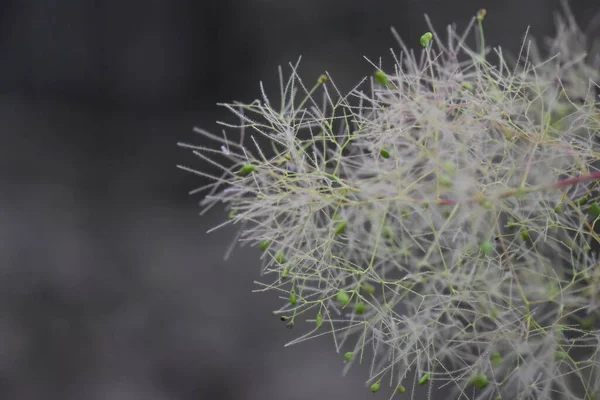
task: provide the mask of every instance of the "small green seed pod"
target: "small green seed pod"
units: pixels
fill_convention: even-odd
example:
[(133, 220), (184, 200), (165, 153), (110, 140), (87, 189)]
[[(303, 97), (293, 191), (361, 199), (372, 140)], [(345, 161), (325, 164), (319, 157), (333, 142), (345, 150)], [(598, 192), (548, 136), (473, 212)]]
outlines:
[(282, 281), (288, 278), (289, 274), (289, 266), (286, 266), (283, 272), (281, 273), (280, 278)]
[(500, 353), (498, 352), (493, 352), (491, 356), (491, 359), (492, 365), (496, 366), (500, 365), (502, 361), (502, 357)]
[(442, 163), (442, 168), (444, 171), (452, 176), (454, 176), (456, 173), (457, 168), (455, 164), (453, 162), (449, 161), (446, 161)]
[(345, 307), (346, 306), (350, 303), (350, 295), (344, 291), (342, 291), (337, 294), (336, 299), (341, 305)]
[(433, 39), (433, 35), (431, 32), (427, 32), (421, 36), (420, 40), (420, 44), (421, 44), (423, 48), (428, 48), (430, 45)]
[(396, 389), (396, 391), (398, 394), (402, 394), (406, 393), (406, 389), (403, 385), (399, 384)]
[(491, 241), (487, 240), (486, 240), (482, 242), (480, 246), (480, 250), (484, 255), (488, 255), (492, 253), (494, 249), (494, 245)]
[(393, 233), (392, 229), (389, 225), (385, 225), (382, 230), (382, 233), (384, 237), (388, 240), (389, 240), (393, 239)]
[(323, 74), (324, 75), (320, 75), (320, 77), (318, 79), (318, 83), (321, 84), (322, 84), (328, 81), (328, 77), (327, 76)]
[(290, 296), (289, 300), (291, 305), (296, 305), (297, 303), (297, 297), (294, 291), (293, 290), (290, 294)]
[(362, 289), (365, 294), (370, 295), (374, 293), (375, 292), (375, 288), (372, 284), (368, 283), (364, 283), (362, 286)]
[(529, 240), (530, 236), (530, 235), (527, 229), (523, 228), (520, 231), (520, 236), (523, 241), (525, 241)]
[(460, 83), (462, 88), (467, 90), (471, 92), (475, 91), (474, 90), (474, 88), (473, 84), (467, 81), (464, 81)]
[(596, 202), (589, 207), (589, 213), (596, 217), (600, 216), (600, 205)]
[(429, 381), (430, 377), (430, 375), (429, 373), (425, 373), (418, 381), (419, 386), (420, 385), (424, 385), (425, 384)]
[(492, 308), (488, 316), (494, 320), (496, 320), (497, 319), (499, 314), (498, 309), (494, 306), (492, 306)]
[(451, 187), (453, 183), (452, 179), (449, 177), (445, 175), (441, 175), (438, 177), (438, 181), (440, 185), (447, 187)]
[(563, 360), (567, 360), (569, 357), (568, 353), (563, 351), (557, 351), (554, 356), (555, 360), (559, 361)]
[(336, 300), (344, 307), (348, 305), (350, 301), (350, 297), (349, 296), (346, 292), (342, 290), (336, 295)]
[(481, 389), (485, 388), (488, 384), (489, 382), (487, 377), (483, 374), (478, 374), (474, 376), (473, 376), (470, 382), (476, 387), (476, 388)]
[(374, 393), (378, 392), (380, 389), (381, 385), (380, 381), (373, 383), (370, 387), (370, 391)]
[(259, 243), (259, 249), (263, 251), (267, 249), (270, 245), (270, 240), (264, 240)]
[(380, 152), (381, 157), (385, 159), (388, 159), (390, 157), (390, 153), (385, 149), (381, 149)]
[(588, 195), (585, 195), (574, 202), (578, 205), (583, 205), (587, 204), (587, 203), (589, 199)]
[(344, 220), (345, 221), (341, 221), (336, 225), (335, 230), (334, 232), (336, 236), (339, 235), (340, 235), (346, 232), (348, 221)]
[(493, 203), (488, 199), (484, 199), (480, 201), (480, 204), (483, 208), (490, 209), (493, 207)]
[(286, 258), (284, 253), (283, 250), (279, 250), (275, 255), (274, 258), (277, 263), (281, 265), (285, 263), (286, 262)]
[(228, 217), (229, 219), (233, 219), (238, 213), (238, 210), (236, 209), (229, 211)]
[(244, 177), (248, 175), (254, 171), (258, 169), (257, 168), (255, 165), (251, 164), (244, 164), (240, 169), (237, 174), (243, 177)]
[(563, 212), (564, 208), (564, 204), (563, 203), (559, 203), (554, 207), (553, 211), (557, 214), (561, 214)]
[(352, 361), (354, 357), (354, 353), (352, 352), (346, 352), (344, 355), (344, 359), (347, 363), (348, 362)]
[(387, 76), (383, 71), (379, 70), (377, 70), (374, 75), (376, 82), (382, 86), (387, 87), (389, 84), (389, 80)]
[(323, 316), (320, 310), (317, 314), (316, 319), (316, 327), (319, 328), (322, 326), (323, 320)]
[(363, 303), (358, 303), (357, 305), (356, 303), (355, 310), (356, 314), (362, 315), (363, 314), (366, 312), (367, 306)]

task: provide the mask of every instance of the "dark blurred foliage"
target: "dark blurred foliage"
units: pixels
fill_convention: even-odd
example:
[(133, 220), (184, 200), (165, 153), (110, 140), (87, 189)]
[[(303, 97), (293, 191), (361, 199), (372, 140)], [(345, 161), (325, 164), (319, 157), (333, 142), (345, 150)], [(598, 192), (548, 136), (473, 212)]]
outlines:
[[(217, 120), (235, 121), (216, 102), (250, 101), (259, 95), (258, 81), (264, 80), (268, 93), (277, 94), (277, 67), (304, 57), (299, 71), (309, 81), (328, 70), (344, 91), (373, 70), (362, 56), (391, 65), (390, 47), (397, 49), (389, 29), (394, 26), (407, 43), (417, 43), (426, 26), (422, 15), (427, 12), (437, 27), (454, 22), (463, 27), (478, 8), (485, 7), (488, 43), (517, 51), (528, 23), (535, 38), (552, 33), (552, 16), (559, 2), (538, 0), (473, 1), (341, 0), (286, 0), (160, 1), (6, 0), (0, 4), (0, 120), (2, 124), (0, 152), (0, 247), (0, 399), (262, 399), (365, 398), (366, 365), (341, 378), (342, 362), (329, 337), (284, 349), (283, 344), (301, 333), (302, 326), (291, 332), (270, 312), (279, 304), (275, 294), (251, 294), (259, 274), (258, 254), (251, 250), (236, 250), (229, 261), (222, 261), (233, 234), (229, 228), (206, 236), (205, 231), (222, 220), (218, 213), (197, 217), (197, 198), (187, 197), (187, 192), (204, 182), (175, 168), (175, 164), (209, 168), (176, 145), (178, 141), (201, 143), (191, 129), (195, 126), (218, 132)], [(600, 6), (593, 0), (572, 0), (572, 6), (579, 21), (586, 25)]]

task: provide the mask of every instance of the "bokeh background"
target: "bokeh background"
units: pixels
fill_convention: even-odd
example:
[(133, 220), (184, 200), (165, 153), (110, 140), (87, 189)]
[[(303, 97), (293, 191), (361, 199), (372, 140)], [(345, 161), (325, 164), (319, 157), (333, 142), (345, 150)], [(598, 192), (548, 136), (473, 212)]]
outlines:
[[(343, 360), (328, 337), (285, 348), (284, 344), (304, 332), (301, 324), (291, 331), (270, 312), (281, 305), (275, 293), (252, 293), (259, 275), (258, 251), (251, 249), (236, 250), (228, 261), (222, 261), (234, 233), (230, 228), (206, 235), (206, 231), (225, 217), (219, 210), (199, 218), (198, 198), (186, 194), (205, 181), (175, 168), (177, 163), (208, 171), (211, 167), (177, 146), (176, 142), (203, 143), (192, 130), (195, 125), (219, 133), (218, 120), (236, 122), (217, 102), (250, 101), (259, 96), (259, 80), (276, 99), (278, 64), (285, 67), (302, 55), (300, 74), (310, 82), (327, 70), (343, 90), (374, 71), (363, 57), (391, 66), (390, 48), (398, 49), (389, 28), (393, 25), (407, 43), (414, 44), (425, 30), (424, 13), (440, 28), (453, 22), (463, 27), (479, 8), (487, 7), (486, 42), (516, 51), (529, 24), (531, 35), (540, 38), (553, 32), (553, 14), (560, 2), (551, 0), (422, 0), (139, 0), (103, 1), (79, 0), (3, 0), (0, 9), (0, 398), (20, 400), (55, 399), (127, 400), (258, 399), (362, 399), (374, 397), (365, 387), (368, 365), (356, 367), (342, 378)], [(585, 27), (600, 9), (596, 0), (571, 0), (576, 19)]]

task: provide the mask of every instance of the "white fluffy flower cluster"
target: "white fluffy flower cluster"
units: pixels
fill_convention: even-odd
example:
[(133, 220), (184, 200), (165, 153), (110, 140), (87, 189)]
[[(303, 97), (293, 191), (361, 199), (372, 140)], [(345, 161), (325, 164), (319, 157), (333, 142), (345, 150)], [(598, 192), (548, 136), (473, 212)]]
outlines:
[[(209, 190), (203, 202), (209, 208), (223, 201), (231, 212), (226, 222), (241, 225), (237, 240), (257, 245), (265, 253), (262, 289), (284, 293), (285, 303), (276, 313), (292, 327), (298, 320), (308, 320), (313, 327), (295, 343), (330, 332), (348, 365), (371, 358), (369, 385), (373, 393), (389, 386), (393, 396), (422, 385), (451, 388), (458, 399), (591, 399), (600, 394), (600, 306), (599, 221), (598, 183), (600, 179), (600, 101), (597, 94), (599, 69), (585, 52), (587, 42), (570, 15), (557, 20), (557, 36), (549, 42), (554, 56), (543, 60), (533, 42), (525, 41), (518, 57), (512, 63), (500, 48), (485, 48), (482, 25), (486, 13), (482, 9), (461, 35), (450, 28), (445, 40), (432, 29), (421, 38), (423, 48), (418, 56), (398, 39), (402, 49), (393, 69), (385, 72), (377, 66), (373, 80), (364, 80), (347, 95), (342, 95), (328, 76), (322, 76), (312, 88), (305, 87), (294, 64), (289, 80), (280, 79), (282, 104), (276, 108), (266, 96), (249, 104), (225, 104), (242, 122), (224, 125), (241, 130), (239, 142), (197, 130), (218, 145), (214, 148), (182, 144), (223, 171), (218, 176), (182, 167), (214, 181), (198, 190)], [(476, 49), (467, 48), (466, 38), (473, 31), (479, 41)]]

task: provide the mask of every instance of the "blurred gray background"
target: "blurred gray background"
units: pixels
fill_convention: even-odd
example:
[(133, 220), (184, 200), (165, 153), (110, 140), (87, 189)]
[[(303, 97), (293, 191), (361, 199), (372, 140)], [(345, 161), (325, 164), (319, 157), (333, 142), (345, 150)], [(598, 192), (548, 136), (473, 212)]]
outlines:
[[(192, 132), (194, 125), (219, 133), (215, 120), (237, 121), (215, 103), (256, 99), (261, 79), (276, 99), (278, 67), (303, 56), (300, 73), (310, 82), (327, 70), (343, 90), (373, 71), (363, 56), (391, 67), (390, 47), (398, 49), (389, 29), (393, 25), (407, 42), (414, 45), (425, 30), (424, 12), (441, 28), (454, 21), (462, 27), (481, 6), (487, 8), (486, 29), (487, 43), (517, 50), (528, 24), (536, 38), (550, 33), (558, 1), (532, 0), (474, 1), (418, 0), (182, 0), (108, 1), (74, 0), (5, 0), (0, 3), (0, 328), (0, 399), (134, 399), (157, 400), (225, 399), (362, 399), (374, 397), (365, 387), (368, 365), (358, 367), (342, 378), (342, 354), (336, 354), (330, 337), (287, 348), (283, 345), (306, 331), (300, 323), (291, 331), (270, 312), (281, 305), (275, 293), (255, 294), (253, 281), (259, 278), (258, 252), (251, 249), (236, 250), (227, 262), (222, 261), (234, 231), (227, 229), (208, 235), (204, 232), (225, 217), (218, 211), (198, 218), (198, 198), (186, 194), (205, 182), (174, 167), (177, 163), (209, 171), (209, 166), (175, 145), (179, 141), (201, 144), (201, 138)], [(585, 25), (600, 8), (595, 0), (571, 0), (578, 21)]]

